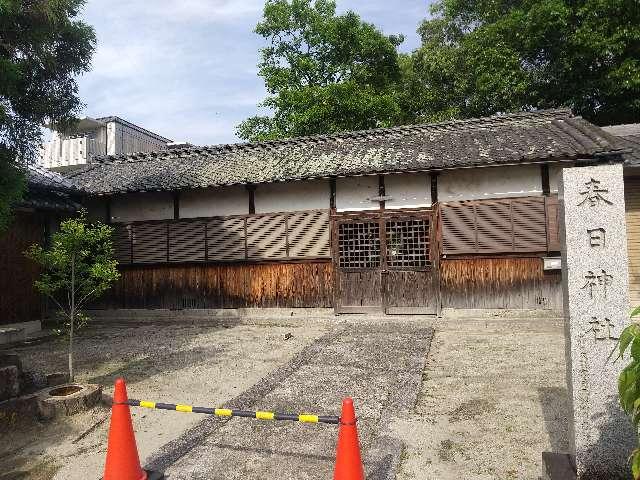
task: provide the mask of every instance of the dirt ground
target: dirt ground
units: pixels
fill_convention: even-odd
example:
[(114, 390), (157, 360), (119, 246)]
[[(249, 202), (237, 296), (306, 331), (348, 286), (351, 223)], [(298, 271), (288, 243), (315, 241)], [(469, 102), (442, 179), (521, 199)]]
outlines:
[[(134, 326), (100, 327), (85, 331), (77, 343), (78, 381), (110, 385), (118, 375), (127, 378), (130, 397), (203, 406), (270, 407), (286, 411), (298, 406), (334, 415), (333, 406), (345, 393), (355, 397), (362, 428), (361, 435), (367, 479), (483, 480), (539, 479), (543, 450), (563, 451), (567, 450), (567, 395), (564, 376), (564, 339), (561, 319), (501, 317), (493, 318), (445, 318), (440, 320), (396, 318), (289, 321), (223, 326)], [(299, 472), (298, 478), (330, 478), (336, 432), (323, 425), (310, 438), (309, 425), (233, 420), (227, 422), (192, 414), (132, 409), (140, 455), (144, 464), (164, 469), (170, 478), (274, 478), (274, 472)], [(33, 478), (41, 480), (99, 478), (104, 461), (109, 410), (101, 406), (89, 412), (53, 422), (17, 425), (7, 441), (0, 441), (0, 480)], [(19, 349), (26, 367), (48, 372), (65, 369), (65, 344), (58, 341)], [(429, 326), (436, 327), (432, 340)]]
[[(305, 327), (273, 324), (224, 326), (126, 326), (89, 328), (79, 336), (76, 346), (77, 381), (111, 386), (118, 376), (126, 378), (129, 397), (205, 406), (222, 404), (253, 385), (268, 373), (284, 364), (311, 342), (325, 333), (331, 326), (310, 322)], [(26, 478), (49, 479), (74, 479), (99, 478), (104, 463), (109, 410), (101, 406), (88, 412), (52, 422), (18, 425), (10, 435), (10, 441), (0, 441), (0, 480)], [(143, 460), (163, 445), (177, 437), (201, 420), (198, 415), (169, 414), (160, 410), (132, 410), (140, 456)], [(64, 371), (66, 346), (61, 340), (12, 350), (21, 355), (25, 369), (47, 372)], [(106, 387), (104, 392), (111, 393), (111, 387)]]
[(415, 410), (409, 415), (394, 422), (390, 429), (405, 442), (403, 461), (396, 479), (455, 480), (463, 479), (486, 480), (537, 480), (541, 474), (541, 452), (546, 451), (568, 451), (568, 397), (565, 376), (563, 320), (544, 318), (514, 319), (499, 317), (492, 319), (439, 319), (425, 370), (420, 394)]

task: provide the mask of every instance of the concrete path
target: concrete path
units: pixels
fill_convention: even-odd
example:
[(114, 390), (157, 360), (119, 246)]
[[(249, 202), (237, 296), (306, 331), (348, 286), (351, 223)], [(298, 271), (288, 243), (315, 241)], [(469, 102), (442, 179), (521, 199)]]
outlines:
[[(432, 336), (432, 329), (426, 327), (424, 322), (392, 322), (383, 324), (340, 324), (306, 348), (286, 364), (264, 378), (254, 386), (225, 405), (232, 408), (257, 409), (285, 412), (338, 415), (342, 397), (351, 396), (355, 402), (367, 479), (394, 479), (402, 452), (402, 443), (388, 435), (388, 426), (395, 417), (408, 413), (414, 406), (420, 386), (422, 373)], [(338, 427), (332, 425), (285, 422), (267, 422), (243, 418), (225, 419), (206, 417), (176, 440), (168, 443), (147, 461), (147, 467), (164, 471), (168, 479), (326, 479), (332, 476)]]

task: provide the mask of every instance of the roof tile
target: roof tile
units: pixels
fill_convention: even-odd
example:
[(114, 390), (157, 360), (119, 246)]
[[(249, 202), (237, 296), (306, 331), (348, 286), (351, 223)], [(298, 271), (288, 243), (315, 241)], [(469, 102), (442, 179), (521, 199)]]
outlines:
[(195, 147), (99, 158), (95, 163), (70, 173), (68, 177), (74, 184), (91, 194), (106, 194), (147, 190), (174, 190), (251, 183), (262, 183), (332, 176), (370, 174), (409, 170), (434, 170), (486, 165), (511, 164), (526, 161), (542, 161), (563, 160), (616, 152), (625, 148), (617, 138), (579, 117), (574, 117), (569, 110), (546, 110), (432, 124), (406, 126), (329, 135), (319, 135), (276, 141)]

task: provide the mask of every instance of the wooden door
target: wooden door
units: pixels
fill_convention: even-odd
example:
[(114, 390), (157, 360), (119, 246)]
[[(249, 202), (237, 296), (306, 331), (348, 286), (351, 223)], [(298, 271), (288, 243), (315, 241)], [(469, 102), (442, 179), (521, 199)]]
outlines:
[(439, 299), (435, 271), (431, 257), (431, 211), (421, 211), (409, 213), (394, 213), (389, 211), (338, 217), (334, 224), (334, 257), (336, 268), (336, 313), (436, 314)]
[(439, 295), (434, 266), (430, 256), (431, 250), (431, 217), (428, 213), (390, 217), (385, 218), (385, 247), (383, 278), (385, 312), (389, 314), (436, 314), (439, 299)]
[(334, 229), (334, 247), (336, 267), (336, 313), (356, 313), (379, 312), (383, 310), (382, 285), (381, 274), (382, 268), (381, 229), (380, 218), (370, 217), (336, 221)]

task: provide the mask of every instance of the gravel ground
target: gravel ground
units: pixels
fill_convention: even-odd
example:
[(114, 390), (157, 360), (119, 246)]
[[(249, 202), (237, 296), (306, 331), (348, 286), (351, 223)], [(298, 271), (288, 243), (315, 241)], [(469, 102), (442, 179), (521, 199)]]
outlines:
[[(492, 319), (469, 318), (437, 320), (428, 357), (431, 320), (399, 318), (292, 322), (230, 326), (124, 326), (93, 328), (84, 332), (77, 346), (78, 381), (110, 384), (120, 374), (128, 380), (129, 397), (210, 406), (254, 407), (336, 414), (340, 396), (351, 395), (355, 397), (368, 480), (375, 479), (412, 479), (537, 480), (541, 470), (541, 454), (543, 450), (563, 451), (567, 449), (567, 395), (564, 374), (564, 338), (561, 319), (505, 317)], [(335, 438), (334, 426), (217, 419), (173, 412), (132, 409), (142, 463), (166, 471), (170, 478), (330, 478)], [(99, 478), (103, 467), (109, 411), (103, 407), (49, 424), (18, 425), (9, 442), (0, 441), (0, 480), (23, 478), (48, 479)], [(48, 372), (65, 369), (65, 344), (55, 342), (19, 349), (26, 367)]]
[[(130, 326), (96, 327), (83, 331), (76, 344), (77, 381), (111, 386), (116, 377), (123, 376), (127, 381), (129, 397), (198, 405), (221, 405), (249, 388), (270, 372), (278, 369), (308, 345), (331, 329), (331, 325), (310, 321), (305, 326), (292, 324), (237, 325), (232, 327), (212, 326)], [(84, 413), (53, 422), (19, 424), (11, 434), (11, 442), (0, 441), (0, 480), (23, 478), (55, 478), (72, 480), (100, 477), (104, 463), (109, 409), (100, 407)], [(200, 416), (161, 411), (132, 409), (140, 457), (145, 459), (163, 445), (178, 437), (201, 420)], [(22, 356), (25, 369), (47, 372), (66, 370), (66, 344), (60, 340), (47, 343), (14, 349)], [(106, 387), (105, 392), (110, 393), (112, 388)]]
[(542, 472), (541, 455), (543, 451), (568, 451), (568, 396), (565, 379), (564, 338), (562, 319), (507, 319), (445, 319), (438, 321), (416, 408), (411, 414), (394, 422), (391, 429), (406, 445), (402, 464), (397, 479), (457, 480), (461, 478), (479, 480), (537, 480)]

